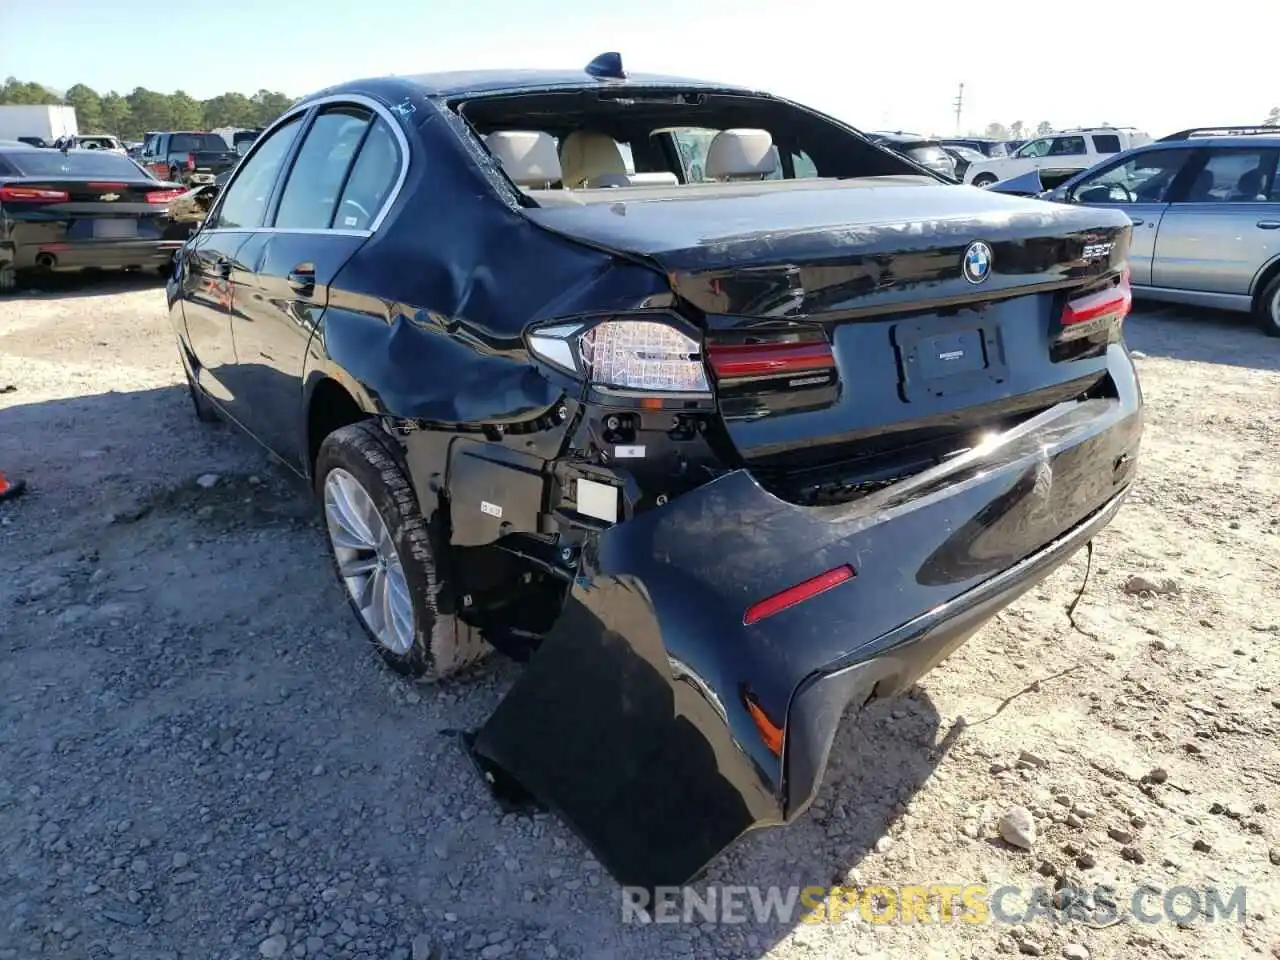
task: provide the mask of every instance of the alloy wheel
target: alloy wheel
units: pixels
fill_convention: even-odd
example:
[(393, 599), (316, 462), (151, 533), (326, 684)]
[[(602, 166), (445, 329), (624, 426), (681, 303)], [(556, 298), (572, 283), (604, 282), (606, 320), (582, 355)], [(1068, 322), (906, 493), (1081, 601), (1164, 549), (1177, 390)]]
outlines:
[(326, 477), (324, 484), (324, 513), (340, 576), (364, 622), (379, 643), (396, 655), (405, 655), (414, 643), (413, 609), (406, 577), (392, 538), (370, 495), (351, 473), (335, 467)]

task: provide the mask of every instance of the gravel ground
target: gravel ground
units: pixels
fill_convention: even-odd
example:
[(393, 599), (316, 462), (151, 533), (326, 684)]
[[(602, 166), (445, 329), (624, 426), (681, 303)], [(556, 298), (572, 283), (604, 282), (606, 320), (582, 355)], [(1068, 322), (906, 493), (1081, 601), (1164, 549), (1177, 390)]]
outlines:
[[(0, 299), (0, 468), (29, 480), (31, 490), (0, 513), (0, 957), (119, 958), (736, 957), (989, 957), (997, 952), (1101, 959), (1280, 957), (1280, 740), (1280, 347), (1238, 318), (1165, 309), (1137, 314), (1128, 324), (1150, 406), (1139, 489), (1097, 544), (1092, 577), (1075, 619), (1090, 635), (1072, 630), (1064, 611), (1085, 575), (1082, 555), (992, 624), (901, 702), (876, 706), (842, 731), (820, 801), (796, 826), (754, 834), (712, 868), (715, 884), (1013, 883), (1024, 889), (1111, 883), (1123, 904), (1139, 885), (1248, 888), (1244, 920), (1094, 923), (869, 923), (855, 912), (840, 923), (622, 924), (619, 889), (556, 818), (502, 816), (466, 760), (455, 733), (485, 719), (519, 669), (500, 661), (442, 688), (412, 687), (383, 670), (359, 633), (328, 571), (320, 522), (301, 488), (248, 439), (193, 419), (158, 286), (128, 278)], [(1037, 834), (1031, 852), (998, 840), (1000, 818), (1020, 805)]]

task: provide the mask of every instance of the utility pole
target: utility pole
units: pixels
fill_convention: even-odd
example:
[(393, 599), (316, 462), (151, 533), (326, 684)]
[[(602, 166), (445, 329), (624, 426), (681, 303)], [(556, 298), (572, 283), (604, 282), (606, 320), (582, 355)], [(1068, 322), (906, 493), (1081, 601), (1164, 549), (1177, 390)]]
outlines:
[(955, 113), (955, 117), (956, 127), (955, 131), (958, 136), (962, 133), (961, 126), (961, 120), (963, 104), (963, 100), (964, 82), (959, 83), (958, 93), (953, 102)]

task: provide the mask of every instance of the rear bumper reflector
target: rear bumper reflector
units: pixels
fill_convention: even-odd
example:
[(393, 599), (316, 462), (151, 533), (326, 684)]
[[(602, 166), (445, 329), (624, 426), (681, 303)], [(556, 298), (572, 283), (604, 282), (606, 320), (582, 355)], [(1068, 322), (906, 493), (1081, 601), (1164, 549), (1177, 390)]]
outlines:
[(793, 586), (781, 592), (750, 606), (745, 613), (743, 621), (744, 625), (751, 625), (807, 600), (855, 577), (855, 570), (846, 563)]

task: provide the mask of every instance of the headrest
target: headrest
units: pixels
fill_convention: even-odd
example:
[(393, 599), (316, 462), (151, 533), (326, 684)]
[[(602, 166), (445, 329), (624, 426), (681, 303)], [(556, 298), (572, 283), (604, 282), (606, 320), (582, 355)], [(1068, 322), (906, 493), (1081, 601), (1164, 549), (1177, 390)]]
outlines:
[(742, 178), (746, 177), (761, 178), (777, 169), (777, 154), (772, 150), (773, 144), (772, 137), (767, 131), (751, 129), (733, 129), (721, 131), (713, 138), (707, 150), (705, 169), (706, 176), (713, 180)]
[(650, 172), (648, 173), (622, 174), (606, 174), (593, 178), (590, 185), (594, 187), (665, 186), (677, 186), (680, 182), (674, 173), (666, 172)]
[(574, 131), (564, 138), (560, 148), (560, 161), (565, 189), (600, 186), (597, 179), (609, 175), (627, 175), (626, 164), (617, 143), (610, 137), (604, 134), (582, 131)]
[(547, 133), (532, 131), (499, 131), (487, 135), (484, 139), (490, 151), (515, 183), (523, 187), (544, 188), (561, 179), (561, 170), (554, 139)]

